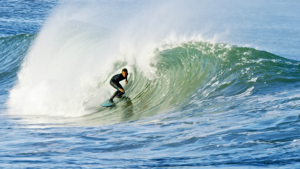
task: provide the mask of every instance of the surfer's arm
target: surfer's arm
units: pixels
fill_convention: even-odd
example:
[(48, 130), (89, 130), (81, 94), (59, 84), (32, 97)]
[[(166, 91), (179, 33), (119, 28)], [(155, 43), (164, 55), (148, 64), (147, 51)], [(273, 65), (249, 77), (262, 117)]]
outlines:
[(126, 78), (125, 83), (126, 85), (128, 82)]

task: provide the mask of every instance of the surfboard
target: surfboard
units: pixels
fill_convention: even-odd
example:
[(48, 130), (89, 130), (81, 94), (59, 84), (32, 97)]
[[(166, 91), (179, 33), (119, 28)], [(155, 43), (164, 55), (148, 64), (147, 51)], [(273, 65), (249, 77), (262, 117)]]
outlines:
[(108, 101), (110, 100), (108, 99), (99, 105), (102, 105), (100, 106), (107, 107), (111, 107), (115, 104)]

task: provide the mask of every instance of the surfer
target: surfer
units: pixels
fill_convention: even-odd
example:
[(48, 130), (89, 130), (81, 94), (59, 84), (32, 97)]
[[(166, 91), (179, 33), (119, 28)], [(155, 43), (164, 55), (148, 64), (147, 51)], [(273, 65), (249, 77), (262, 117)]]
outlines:
[(113, 86), (116, 90), (117, 88), (117, 90), (109, 100), (109, 102), (113, 103), (113, 98), (117, 96), (119, 98), (123, 97), (122, 96), (125, 92), (125, 91), (122, 86), (121, 86), (119, 82), (125, 79), (125, 83), (127, 84), (128, 83), (127, 78), (128, 72), (126, 68), (125, 68), (121, 70), (123, 71), (122, 72), (121, 74), (117, 74), (112, 77), (110, 81), (111, 86)]

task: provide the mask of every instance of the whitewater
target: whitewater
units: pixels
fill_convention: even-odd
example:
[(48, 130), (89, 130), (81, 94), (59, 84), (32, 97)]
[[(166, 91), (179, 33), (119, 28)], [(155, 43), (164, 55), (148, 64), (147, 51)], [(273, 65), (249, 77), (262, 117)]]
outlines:
[[(0, 135), (0, 168), (191, 168), (299, 168), (300, 128), (299, 106), (300, 102), (300, 14), (298, 1), (236, 1), (232, 0), (218, 1), (184, 1), (180, 0), (148, 1), (124, 0), (110, 1), (106, 0), (96, 1), (63, 1), (52, 0), (48, 1), (9, 1), (0, 4)], [(110, 78), (121, 71), (124, 67), (129, 70), (128, 84), (121, 83), (126, 92), (124, 98), (113, 107), (109, 108), (101, 107), (100, 103), (109, 98), (116, 90), (109, 85)]]

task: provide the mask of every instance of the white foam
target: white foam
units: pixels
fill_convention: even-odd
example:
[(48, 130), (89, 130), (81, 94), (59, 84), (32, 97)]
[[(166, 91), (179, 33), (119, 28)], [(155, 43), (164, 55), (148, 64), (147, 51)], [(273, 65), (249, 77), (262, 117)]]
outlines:
[(259, 78), (257, 76), (256, 78), (252, 78), (247, 82), (257, 82), (255, 81)]
[[(18, 76), (18, 84), (12, 88), (7, 104), (11, 114), (34, 115), (63, 116), (81, 116), (90, 113), (85, 106), (98, 106), (100, 102), (109, 97), (115, 91), (109, 84), (108, 79), (113, 75), (121, 71), (113, 69), (115, 63), (127, 63), (122, 67), (127, 67), (130, 73), (134, 66), (145, 75), (155, 75), (155, 69), (150, 65), (154, 60), (156, 50), (160, 48), (165, 44), (172, 44), (177, 45), (189, 41), (200, 41), (204, 40), (214, 42), (218, 41), (219, 37), (216, 33), (211, 36), (202, 37), (202, 33), (209, 29), (204, 28), (198, 32), (193, 29), (187, 32), (188, 22), (192, 20), (191, 16), (196, 16), (200, 9), (195, 7), (191, 10), (192, 3), (186, 3), (182, 1), (165, 1), (164, 3), (156, 1), (139, 3), (135, 1), (124, 2), (98, 1), (81, 2), (79, 1), (74, 2), (66, 1), (59, 6), (52, 13), (39, 33), (35, 41), (26, 57)], [(205, 6), (200, 8), (204, 10)]]

